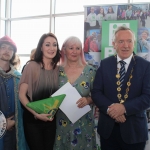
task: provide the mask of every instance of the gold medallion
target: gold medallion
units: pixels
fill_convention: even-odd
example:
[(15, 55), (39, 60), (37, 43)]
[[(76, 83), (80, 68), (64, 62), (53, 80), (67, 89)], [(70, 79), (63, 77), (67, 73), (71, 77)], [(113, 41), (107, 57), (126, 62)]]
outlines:
[(118, 81), (116, 83), (117, 85), (121, 85), (119, 84), (122, 82)]
[(131, 78), (134, 76), (130, 75), (130, 79)]
[(124, 103), (124, 100), (122, 100), (121, 99), (120, 104)]
[(127, 93), (126, 95), (125, 93), (124, 98), (127, 99), (128, 97)]
[(121, 94), (117, 94), (117, 97), (120, 98), (121, 98), (122, 95)]
[(127, 85), (130, 86), (132, 84), (129, 82), (127, 82)]
[(121, 91), (121, 88), (119, 87), (118, 86), (117, 91)]
[(116, 77), (117, 79), (120, 78), (120, 74), (116, 74)]
[(129, 92), (129, 88), (127, 86), (126, 92), (128, 93)]

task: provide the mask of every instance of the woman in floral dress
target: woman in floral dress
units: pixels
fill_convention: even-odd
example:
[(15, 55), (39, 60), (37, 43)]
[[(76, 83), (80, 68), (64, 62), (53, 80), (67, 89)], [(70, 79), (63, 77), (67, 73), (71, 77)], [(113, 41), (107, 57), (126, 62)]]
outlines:
[(95, 76), (96, 70), (91, 66), (87, 65), (85, 60), (84, 57), (81, 41), (76, 37), (72, 36), (67, 39), (64, 43), (61, 52), (62, 56), (62, 60), (60, 69), (59, 73), (59, 83), (60, 87), (64, 85), (68, 81), (73, 85), (71, 86), (75, 87), (82, 97), (78, 100), (77, 101), (77, 107), (81, 108), (87, 105), (91, 105), (91, 111), (90, 111), (73, 124), (61, 110), (58, 111), (56, 116), (57, 120), (56, 122), (57, 124), (56, 137), (55, 141), (54, 150), (96, 150), (96, 139), (95, 134), (94, 117), (92, 111), (93, 102), (90, 96), (90, 92), (92, 88), (93, 82), (93, 80)]

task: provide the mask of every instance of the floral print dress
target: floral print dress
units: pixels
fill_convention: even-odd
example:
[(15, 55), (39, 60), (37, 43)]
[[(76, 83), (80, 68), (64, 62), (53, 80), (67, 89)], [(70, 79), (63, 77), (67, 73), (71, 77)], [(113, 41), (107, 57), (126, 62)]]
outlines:
[[(56, 117), (57, 123), (56, 121), (57, 126), (56, 135), (55, 141), (54, 150), (96, 150), (96, 141), (95, 132), (94, 117), (91, 109), (91, 111), (90, 111), (73, 124), (61, 110), (58, 110)], [(93, 81), (95, 76), (96, 71), (92, 66), (86, 65), (81, 74), (78, 78), (72, 85), (74, 87), (75, 87), (82, 97), (86, 97), (90, 95), (90, 91), (91, 91), (93, 85)], [(59, 76), (59, 83), (60, 87), (64, 85), (64, 84), (68, 82), (68, 79), (66, 75), (63, 67), (60, 67)], [(90, 105), (91, 107), (92, 110), (92, 105)]]

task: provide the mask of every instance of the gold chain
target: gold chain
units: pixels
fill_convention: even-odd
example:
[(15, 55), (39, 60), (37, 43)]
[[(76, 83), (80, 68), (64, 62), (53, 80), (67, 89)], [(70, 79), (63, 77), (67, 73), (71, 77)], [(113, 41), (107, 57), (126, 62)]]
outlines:
[[(122, 90), (120, 86), (121, 82), (120, 81), (120, 74), (119, 74), (117, 69), (117, 72), (116, 77), (118, 80), (116, 83), (118, 87), (117, 88), (118, 94), (117, 95), (118, 99), (121, 104), (125, 102), (128, 97), (129, 88), (131, 85), (131, 80), (133, 77), (133, 75), (132, 74), (134, 69), (133, 69), (136, 63), (134, 58), (134, 54), (133, 56), (134, 62), (135, 62), (133, 67), (132, 68), (130, 73), (128, 82), (127, 83), (126, 82), (127, 86), (124, 96), (124, 100), (122, 97), (121, 90)], [(116, 58), (116, 55), (115, 56)]]
[(119, 80), (115, 83), (118, 85), (117, 89), (118, 93), (117, 96), (120, 103), (124, 103), (128, 97), (129, 87), (131, 86), (131, 82), (130, 82), (133, 76), (132, 75), (133, 71), (133, 67), (132, 69), (129, 77), (128, 83), (127, 81), (127, 86), (126, 91), (124, 95), (124, 100), (122, 99), (121, 90), (120, 83), (121, 85), (120, 78), (120, 74), (116, 74), (116, 78)]

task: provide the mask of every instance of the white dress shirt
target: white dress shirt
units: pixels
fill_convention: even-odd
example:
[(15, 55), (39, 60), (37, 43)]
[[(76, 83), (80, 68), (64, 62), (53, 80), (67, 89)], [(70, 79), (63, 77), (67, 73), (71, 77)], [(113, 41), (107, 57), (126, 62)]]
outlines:
[[(125, 66), (125, 70), (127, 73), (127, 70), (131, 61), (133, 54), (133, 53), (129, 56), (131, 57), (127, 57), (129, 58), (123, 60), (125, 62), (126, 62)], [(122, 59), (117, 55), (117, 62), (118, 74), (121, 67), (119, 60), (120, 62)]]

